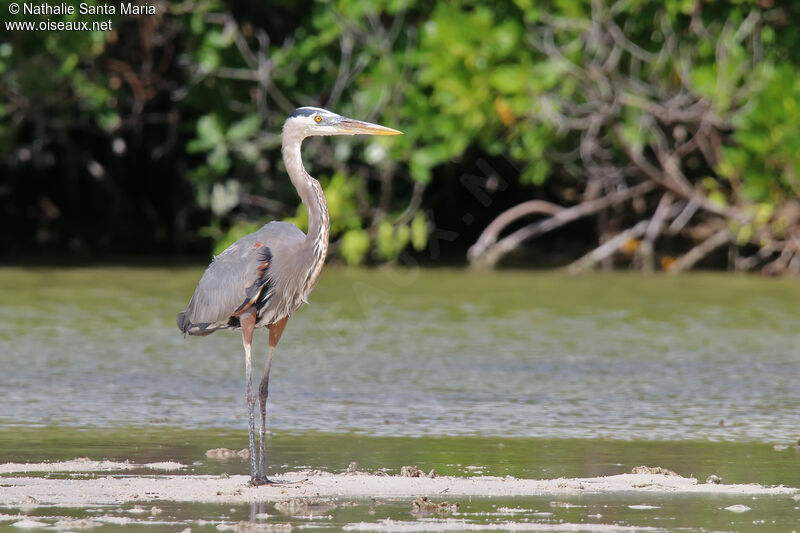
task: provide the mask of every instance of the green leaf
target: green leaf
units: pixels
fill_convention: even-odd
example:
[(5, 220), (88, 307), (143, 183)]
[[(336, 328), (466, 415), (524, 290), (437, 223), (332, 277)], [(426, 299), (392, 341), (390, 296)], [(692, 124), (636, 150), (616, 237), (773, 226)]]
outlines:
[(61, 75), (66, 75), (72, 72), (78, 64), (79, 60), (79, 55), (76, 53), (71, 53), (64, 59), (61, 65), (60, 72)]
[(198, 137), (187, 144), (187, 151), (193, 153), (209, 150), (218, 147), (224, 140), (224, 136), (222, 124), (218, 116), (214, 114), (210, 114), (202, 117), (198, 120), (196, 128)]
[(207, 159), (209, 164), (216, 173), (220, 175), (224, 174), (229, 170), (231, 163), (230, 157), (226, 148), (224, 145), (217, 145), (209, 154)]
[(395, 250), (395, 256), (399, 255), (399, 254), (408, 244), (410, 240), (411, 235), (411, 231), (408, 225), (401, 225), (395, 228), (395, 240), (394, 244)]
[(393, 254), (394, 246), (393, 247), (394, 231), (392, 225), (386, 221), (380, 223), (376, 236), (376, 251), (381, 259), (388, 260), (393, 258)]
[(198, 51), (197, 58), (202, 71), (205, 72), (209, 72), (218, 68), (222, 63), (222, 58), (217, 50), (210, 46), (201, 46)]
[(97, 117), (98, 123), (102, 129), (108, 132), (114, 131), (120, 127), (121, 123), (121, 119), (118, 113), (112, 111), (112, 112), (103, 113)]
[(226, 136), (229, 141), (237, 141), (251, 137), (257, 133), (261, 126), (261, 118), (257, 115), (253, 115), (243, 119), (240, 121), (233, 124), (228, 130)]
[(418, 211), (413, 218), (410, 226), (411, 232), (411, 242), (414, 249), (420, 251), (426, 247), (428, 238), (428, 225), (427, 220), (423, 212)]
[(201, 34), (205, 28), (205, 24), (203, 20), (203, 13), (196, 12), (191, 15), (190, 20), (190, 28), (193, 33), (197, 35)]
[(346, 263), (350, 265), (356, 265), (363, 262), (370, 247), (370, 238), (366, 231), (362, 229), (352, 229), (344, 233), (340, 241), (340, 252)]
[(412, 159), (409, 163), (409, 171), (412, 178), (416, 181), (420, 183), (426, 184), (430, 182), (431, 178), (431, 169), (416, 162)]
[(729, 204), (726, 198), (719, 190), (714, 190), (709, 193), (709, 199), (710, 203), (718, 207), (725, 207)]
[(512, 93), (518, 93), (523, 91), (529, 82), (530, 72), (519, 65), (504, 65), (494, 69), (489, 76), (489, 80), (493, 87), (499, 91), (507, 94)]
[(744, 245), (748, 243), (752, 237), (754, 233), (754, 228), (752, 224), (743, 224), (736, 233), (737, 244)]

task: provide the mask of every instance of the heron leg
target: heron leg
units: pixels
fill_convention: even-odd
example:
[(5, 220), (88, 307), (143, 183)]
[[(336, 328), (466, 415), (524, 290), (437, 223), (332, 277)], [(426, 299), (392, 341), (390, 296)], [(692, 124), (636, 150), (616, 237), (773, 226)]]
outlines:
[(256, 321), (256, 317), (255, 313), (245, 313), (240, 318), (245, 356), (246, 390), (245, 398), (248, 405), (249, 415), (249, 438), (250, 460), (251, 482), (255, 484), (257, 479), (256, 474), (255, 441), (255, 429), (254, 412), (256, 395), (253, 390), (251, 376), (252, 378), (251, 345)]
[(268, 389), (269, 377), (273, 355), (288, 320), (288, 317), (269, 326), (269, 346), (267, 360), (265, 370), (259, 388), (259, 397), (261, 421), (260, 434), (260, 443), (258, 473), (259, 478), (269, 483), (266, 473), (266, 402), (268, 395)]
[(272, 358), (275, 350), (275, 346), (269, 346), (267, 360), (265, 370), (259, 388), (259, 398), (261, 422), (260, 431), (260, 444), (258, 468), (258, 476), (266, 478), (266, 401), (268, 394), (268, 384)]

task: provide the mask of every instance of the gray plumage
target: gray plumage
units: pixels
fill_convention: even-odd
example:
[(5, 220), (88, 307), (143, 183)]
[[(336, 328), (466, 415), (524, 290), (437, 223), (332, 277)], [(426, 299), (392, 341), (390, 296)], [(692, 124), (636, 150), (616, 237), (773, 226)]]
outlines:
[[(272, 222), (233, 243), (214, 259), (204, 273), (187, 307), (177, 315), (177, 326), (183, 334), (199, 336), (210, 334), (219, 329), (241, 328), (245, 355), (246, 393), (249, 415), (249, 429), (251, 485), (274, 484), (266, 476), (265, 415), (269, 376), (273, 354), (288, 319), (308, 298), (319, 277), (327, 254), (330, 225), (326, 200), (319, 182), (306, 173), (302, 163), (301, 144), (306, 137), (321, 135), (398, 135), (399, 131), (377, 125), (346, 118), (320, 108), (303, 107), (297, 109), (285, 122), (282, 134), (282, 155), (290, 178), (308, 212), (309, 227), (307, 234), (291, 224), (284, 222)], [(269, 347), (266, 366), (258, 391), (260, 403), (261, 423), (259, 459), (256, 465), (254, 417), (255, 394), (252, 387), (251, 372), (251, 345), (254, 328), (269, 327)]]
[(268, 317), (267, 323), (271, 323), (292, 313), (297, 309), (296, 300), (283, 278), (272, 279), (276, 272), (281, 271), (282, 263), (293, 260), (301, 251), (306, 235), (294, 225), (286, 222), (270, 222), (255, 232), (239, 239), (216, 257), (203, 274), (195, 292), (185, 310), (178, 314), (178, 326), (181, 331), (193, 335), (207, 335), (218, 329), (240, 328), (239, 314), (252, 306), (256, 307), (259, 317), (258, 324)]

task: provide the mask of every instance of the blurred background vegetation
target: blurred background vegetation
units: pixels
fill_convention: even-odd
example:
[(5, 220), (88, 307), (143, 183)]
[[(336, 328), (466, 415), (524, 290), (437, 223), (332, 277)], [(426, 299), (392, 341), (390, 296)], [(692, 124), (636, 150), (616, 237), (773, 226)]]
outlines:
[[(5, 260), (96, 260), (143, 255), (163, 260), (206, 257), (270, 219), (290, 219), (303, 228), (306, 215), (284, 171), (279, 149), (281, 123), (296, 106), (314, 105), (402, 130), (403, 137), (312, 139), (304, 147), (307, 168), (324, 185), (332, 219), (333, 261), (369, 263), (565, 266), (578, 272), (598, 267), (678, 271), (699, 267), (777, 273), (800, 272), (800, 34), (800, 6), (774, 0), (572, 0), (440, 1), (360, 0), (240, 2), (189, 1), (156, 3), (156, 16), (113, 16), (113, 32), (5, 32), (0, 40), (0, 237)], [(0, 19), (12, 20), (4, 0)], [(108, 19), (76, 15), (50, 19)]]

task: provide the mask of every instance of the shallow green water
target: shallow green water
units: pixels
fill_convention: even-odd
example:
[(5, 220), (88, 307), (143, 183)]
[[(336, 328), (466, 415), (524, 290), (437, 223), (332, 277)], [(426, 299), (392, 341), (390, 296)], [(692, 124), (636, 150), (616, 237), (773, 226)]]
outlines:
[[(794, 447), (775, 452), (772, 443), (794, 443), (800, 435), (800, 323), (797, 318), (800, 282), (717, 275), (698, 275), (675, 278), (614, 275), (579, 277), (532, 273), (477, 274), (452, 270), (416, 271), (327, 269), (310, 302), (291, 321), (278, 349), (270, 385), (271, 451), (275, 470), (303, 467), (343, 470), (353, 460), (367, 471), (413, 464), (445, 474), (482, 474), (542, 478), (620, 474), (639, 464), (658, 465), (701, 479), (716, 473), (725, 482), (800, 485), (800, 463)], [(203, 269), (0, 269), (0, 462), (68, 459), (85, 456), (137, 461), (176, 460), (191, 464), (194, 472), (246, 473), (245, 463), (208, 463), (203, 451), (218, 446), (242, 448), (246, 443), (242, 350), (238, 332), (219, 332), (207, 338), (182, 338), (174, 324), (175, 313), (187, 302)], [(518, 520), (555, 524), (560, 520), (675, 528), (786, 530), (800, 518), (797, 502), (786, 498), (640, 497), (620, 496), (461, 501), (461, 512), (492, 512), (493, 506), (526, 509), (513, 516), (471, 515), (478, 522)], [(151, 530), (214, 529), (188, 520), (245, 520), (259, 511), (244, 506), (166, 505)], [(386, 518), (414, 521), (409, 502), (389, 502), (369, 515), (367, 504), (336, 508), (320, 527)], [(263, 333), (256, 339), (257, 368), (262, 366), (267, 342)], [(735, 503), (752, 508), (741, 515), (724, 510)], [(640, 503), (657, 508), (629, 508)]]
[[(478, 274), (452, 270), (415, 271), (327, 269), (309, 304), (291, 319), (277, 352), (270, 388), (270, 422), (274, 429), (290, 431), (354, 431), (372, 435), (486, 435), (564, 438), (796, 441), (800, 406), (800, 282), (703, 274), (676, 278), (623, 275), (581, 277), (524, 273)], [(153, 426), (244, 428), (243, 357), (239, 333), (223, 331), (204, 338), (182, 338), (173, 321), (191, 294), (202, 269), (117, 269), (34, 270), (0, 269), (0, 395), (4, 400), (0, 425)], [(254, 344), (257, 370), (263, 365), (267, 335), (261, 333)]]

